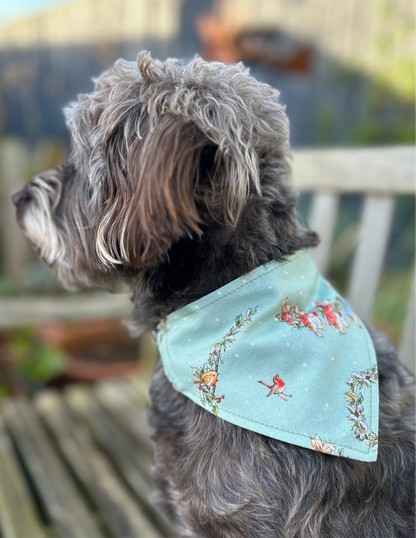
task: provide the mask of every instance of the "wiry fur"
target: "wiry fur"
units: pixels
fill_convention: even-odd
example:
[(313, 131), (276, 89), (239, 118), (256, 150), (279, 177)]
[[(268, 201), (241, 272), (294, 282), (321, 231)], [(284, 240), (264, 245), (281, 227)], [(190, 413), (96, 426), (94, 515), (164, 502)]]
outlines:
[[(145, 52), (140, 54), (137, 63), (121, 61), (97, 80), (94, 93), (82, 96), (67, 113), (72, 140), (72, 152), (64, 165), (40, 175), (15, 197), (20, 222), (28, 238), (66, 286), (124, 279), (134, 286), (132, 327), (137, 333), (154, 327), (165, 315), (271, 260), (282, 261), (297, 250), (317, 244), (315, 233), (300, 228), (296, 216), (296, 194), (290, 181), (288, 122), (275, 90), (252, 79), (242, 65), (227, 66), (196, 59), (187, 64), (174, 60), (156, 62)], [(380, 425), (378, 462), (366, 463), (326, 455), (281, 442), (244, 430), (215, 417), (172, 389), (159, 363), (152, 384), (151, 422), (155, 430), (156, 451), (154, 470), (159, 500), (184, 536), (317, 538), (326, 537), (409, 537), (414, 535), (414, 440), (413, 377), (398, 363), (395, 350), (384, 335), (373, 332), (380, 373)]]

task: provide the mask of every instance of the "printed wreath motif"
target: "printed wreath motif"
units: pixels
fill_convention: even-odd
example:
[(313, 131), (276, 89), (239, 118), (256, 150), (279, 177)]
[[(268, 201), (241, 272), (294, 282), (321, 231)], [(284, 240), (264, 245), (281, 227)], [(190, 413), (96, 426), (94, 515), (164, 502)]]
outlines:
[(367, 423), (364, 413), (364, 397), (361, 389), (369, 389), (372, 383), (378, 384), (378, 376), (377, 367), (374, 365), (365, 371), (359, 372), (352, 372), (346, 384), (350, 387), (344, 394), (344, 398), (347, 403), (346, 407), (350, 412), (348, 417), (348, 421), (357, 439), (368, 445), (371, 450), (377, 451), (378, 447), (378, 435), (374, 432), (370, 432)]
[[(350, 387), (344, 394), (344, 398), (347, 403), (346, 407), (351, 412), (348, 417), (348, 421), (357, 439), (358, 440), (368, 445), (371, 450), (377, 451), (378, 447), (378, 435), (374, 432), (370, 432), (367, 423), (364, 413), (364, 397), (361, 389), (369, 389), (372, 383), (378, 384), (378, 376), (377, 367), (374, 365), (365, 371), (359, 372), (352, 372), (346, 384)], [(330, 442), (323, 442), (317, 433), (315, 436), (310, 438), (311, 446), (317, 451), (332, 455), (345, 456), (344, 449), (339, 449), (336, 455), (336, 447)]]
[(218, 406), (225, 397), (225, 395), (217, 396), (215, 394), (219, 373), (219, 364), (223, 362), (223, 354), (234, 344), (236, 334), (242, 332), (243, 328), (249, 325), (252, 321), (252, 316), (258, 313), (261, 309), (258, 305), (254, 309), (250, 308), (247, 310), (244, 317), (242, 313), (235, 318), (235, 323), (224, 337), (213, 345), (210, 351), (207, 362), (201, 368), (191, 367), (195, 379), (193, 383), (198, 385), (200, 393), (200, 400), (203, 405), (209, 405), (213, 413), (217, 414), (219, 410)]

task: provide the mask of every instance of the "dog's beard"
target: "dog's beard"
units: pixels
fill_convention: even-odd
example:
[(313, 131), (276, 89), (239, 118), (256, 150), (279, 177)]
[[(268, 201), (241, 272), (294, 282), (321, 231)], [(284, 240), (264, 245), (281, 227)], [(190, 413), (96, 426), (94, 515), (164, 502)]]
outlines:
[(59, 200), (60, 194), (60, 182), (54, 181), (55, 185), (51, 186), (51, 180), (47, 181), (40, 177), (36, 177), (31, 184), (30, 193), (32, 198), (28, 204), (22, 219), (22, 223), (25, 234), (36, 250), (41, 258), (47, 263), (52, 266), (59, 260), (64, 258), (64, 247), (63, 242), (57, 227), (53, 219), (53, 213)]
[(70, 246), (63, 230), (58, 227), (57, 209), (62, 193), (62, 183), (58, 170), (51, 170), (33, 179), (28, 188), (29, 199), (19, 219), (23, 232), (39, 256), (55, 273), (59, 281), (67, 288), (73, 289), (80, 283), (74, 274), (74, 264)]

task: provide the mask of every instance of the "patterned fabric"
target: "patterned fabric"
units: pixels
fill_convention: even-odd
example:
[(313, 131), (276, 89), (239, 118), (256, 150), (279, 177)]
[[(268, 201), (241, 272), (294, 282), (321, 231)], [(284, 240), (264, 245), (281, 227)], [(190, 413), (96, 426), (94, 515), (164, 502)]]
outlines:
[(375, 352), (367, 330), (345, 301), (319, 274), (307, 253), (299, 253), (284, 263), (271, 262), (171, 314), (159, 324), (156, 337), (166, 374), (175, 389), (220, 418), (242, 427), (276, 439), (331, 455), (347, 457), (363, 461), (377, 460), (378, 432), (378, 378)]

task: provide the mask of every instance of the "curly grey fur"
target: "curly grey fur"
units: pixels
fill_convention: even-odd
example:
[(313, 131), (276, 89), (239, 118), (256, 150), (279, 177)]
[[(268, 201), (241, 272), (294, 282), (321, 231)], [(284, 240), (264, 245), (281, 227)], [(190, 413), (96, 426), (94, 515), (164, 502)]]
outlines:
[[(125, 280), (134, 286), (132, 328), (137, 333), (153, 328), (163, 316), (271, 260), (281, 261), (298, 250), (316, 245), (316, 234), (300, 228), (296, 216), (296, 194), (290, 180), (288, 122), (275, 90), (252, 79), (242, 65), (208, 64), (199, 58), (185, 64), (173, 59), (161, 64), (144, 51), (136, 63), (121, 61), (97, 80), (95, 92), (81, 97), (67, 113), (72, 140), (72, 151), (66, 163), (35, 178), (16, 198), (18, 217), (26, 236), (66, 286)], [(155, 430), (156, 452), (154, 466), (158, 499), (183, 536), (228, 537), (342, 538), (409, 537), (414, 535), (414, 378), (398, 363), (395, 349), (384, 335), (373, 332), (380, 373), (380, 419), (379, 458), (374, 464), (333, 457), (280, 442), (237, 427), (218, 419), (173, 390), (159, 363), (152, 382), (150, 420)]]

